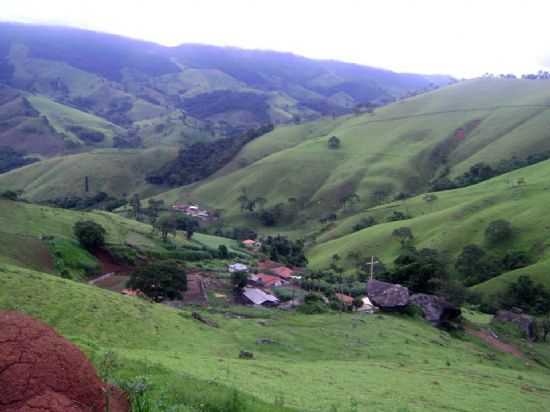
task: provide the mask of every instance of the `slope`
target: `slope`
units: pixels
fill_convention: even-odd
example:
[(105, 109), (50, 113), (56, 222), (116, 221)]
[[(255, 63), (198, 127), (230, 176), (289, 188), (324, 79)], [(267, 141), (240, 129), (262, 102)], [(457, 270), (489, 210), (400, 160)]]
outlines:
[(156, 119), (172, 114), (190, 116), (203, 128), (215, 133), (232, 134), (269, 122), (279, 123), (349, 112), (355, 105), (370, 102), (386, 102), (409, 93), (432, 88), (452, 81), (450, 77), (395, 73), (390, 71), (352, 64), (329, 61), (317, 61), (286, 53), (255, 51), (199, 45), (186, 45), (170, 47), (108, 34), (63, 27), (37, 26), (9, 23), (0, 23), (0, 82), (28, 92), (44, 95), (60, 103), (94, 114), (131, 131), (134, 122)]
[[(92, 195), (98, 192), (103, 191), (114, 197), (128, 197), (136, 193), (145, 196), (149, 196), (160, 192), (164, 188), (147, 184), (145, 177), (161, 165), (174, 159), (178, 153), (176, 147), (162, 146), (157, 148), (143, 149), (107, 149), (52, 158), (0, 175), (0, 190), (22, 190), (24, 198), (34, 201), (48, 200), (72, 195), (79, 196)], [(89, 179), (89, 193), (85, 193), (84, 180), (87, 175)]]
[[(550, 229), (550, 220), (546, 211), (546, 206), (550, 200), (550, 187), (546, 178), (550, 172), (550, 160), (512, 172), (469, 187), (436, 193), (437, 199), (429, 202), (422, 196), (373, 208), (363, 213), (345, 218), (317, 237), (318, 244), (309, 251), (310, 262), (314, 268), (328, 267), (331, 257), (335, 254), (345, 257), (346, 267), (351, 269), (354, 254), (364, 261), (371, 256), (377, 256), (388, 266), (401, 251), (400, 239), (392, 235), (393, 230), (402, 227), (410, 228), (414, 236), (414, 245), (418, 248), (431, 248), (439, 250), (452, 259), (468, 244), (477, 244), (499, 255), (511, 250), (522, 250), (528, 252), (533, 264), (525, 268), (506, 273), (473, 288), (486, 295), (498, 293), (521, 275), (526, 275), (550, 287), (548, 271), (550, 264), (548, 233)], [(487, 225), (498, 218), (510, 221), (514, 230), (514, 238), (497, 246), (487, 245), (483, 235)], [(373, 216), (380, 224), (353, 233), (353, 226), (366, 216)], [(384, 223), (394, 210), (406, 213), (413, 218), (394, 222)]]
[[(210, 328), (193, 320), (188, 310), (177, 310), (114, 294), (89, 286), (10, 266), (0, 265), (0, 309), (17, 309), (46, 321), (83, 348), (99, 365), (106, 351), (116, 354), (115, 377), (146, 376), (152, 382), (156, 397), (163, 398), (165, 407), (181, 404), (209, 405), (212, 398), (236, 388), (250, 403), (248, 411), (282, 411), (286, 408), (303, 411), (349, 410), (406, 411), (436, 411), (440, 410), (485, 411), (490, 403), (491, 409), (510, 412), (520, 410), (543, 411), (549, 401), (548, 371), (540, 366), (492, 350), (473, 337), (454, 338), (418, 320), (404, 317), (385, 315), (357, 317), (351, 314), (335, 314), (308, 316), (269, 310), (241, 310), (245, 318), (213, 313), (204, 313), (219, 323), (220, 328)], [(255, 360), (247, 361), (238, 359), (239, 350), (254, 350)], [(255, 341), (268, 338), (277, 343), (258, 345)], [(531, 351), (543, 350), (543, 345), (535, 344)]]
[[(165, 199), (174, 201), (186, 196), (224, 210), (231, 221), (246, 221), (239, 207), (238, 197), (245, 191), (251, 199), (259, 197), (267, 199), (267, 208), (292, 198), (297, 199), (301, 207), (291, 224), (294, 228), (307, 221), (307, 225), (332, 212), (345, 216), (346, 200), (354, 193), (360, 197), (358, 208), (362, 210), (390, 200), (400, 193), (408, 195), (427, 191), (431, 180), (447, 174), (452, 177), (467, 171), (471, 165), (481, 161), (491, 164), (517, 156), (521, 158), (550, 149), (547, 130), (550, 106), (550, 82), (522, 80), (479, 79), (464, 82), (387, 106), (371, 114), (341, 118), (281, 128), (252, 142), (230, 165), (213, 178), (194, 186), (168, 192)], [(339, 149), (330, 149), (327, 142), (331, 136), (335, 136), (341, 141)], [(282, 224), (279, 230), (287, 230), (289, 225)], [(257, 225), (254, 220), (248, 219), (247, 224)]]

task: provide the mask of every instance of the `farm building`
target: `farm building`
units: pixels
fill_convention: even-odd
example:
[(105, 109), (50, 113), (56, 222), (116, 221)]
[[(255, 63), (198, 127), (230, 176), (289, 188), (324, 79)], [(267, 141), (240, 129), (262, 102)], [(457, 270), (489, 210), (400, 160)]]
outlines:
[(242, 242), (242, 243), (245, 248), (255, 250), (259, 250), (261, 247), (261, 242), (254, 240), (248, 239), (243, 241)]
[(257, 288), (245, 287), (242, 294), (243, 298), (248, 302), (255, 305), (274, 306), (279, 305), (279, 299), (276, 297), (267, 293), (262, 290)]
[(261, 273), (250, 276), (250, 281), (258, 286), (269, 287), (267, 288), (281, 286), (287, 282), (283, 279), (276, 276)]
[(235, 263), (228, 266), (228, 270), (230, 273), (239, 272), (249, 272), (249, 268), (247, 265), (240, 263)]
[(291, 269), (285, 266), (280, 266), (270, 269), (270, 272), (277, 276), (286, 280), (290, 280), (294, 275), (294, 271)]

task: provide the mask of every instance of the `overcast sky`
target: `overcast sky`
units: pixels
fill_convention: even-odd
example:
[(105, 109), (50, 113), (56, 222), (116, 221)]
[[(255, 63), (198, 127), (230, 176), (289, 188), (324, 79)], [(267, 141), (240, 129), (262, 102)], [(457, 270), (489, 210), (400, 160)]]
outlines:
[(188, 42), (294, 52), (309, 57), (334, 59), (381, 67), (401, 72), (442, 73), (463, 77), (472, 77), (488, 72), (500, 73), (505, 72), (524, 73), (550, 67), (550, 43), (547, 30), (550, 18), (550, 0), (248, 0), (0, 0), (0, 20), (69, 25), (144, 39), (167, 45), (175, 45)]

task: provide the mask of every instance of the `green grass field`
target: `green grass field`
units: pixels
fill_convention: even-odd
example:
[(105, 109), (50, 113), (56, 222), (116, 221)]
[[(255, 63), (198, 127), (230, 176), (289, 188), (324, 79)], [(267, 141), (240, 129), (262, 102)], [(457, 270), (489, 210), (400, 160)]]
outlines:
[[(232, 388), (267, 404), (256, 404), (250, 411), (283, 410), (265, 405), (277, 403), (301, 411), (344, 411), (365, 410), (388, 411), (438, 411), (442, 410), (473, 411), (544, 411), (550, 401), (548, 371), (532, 362), (497, 353), (471, 337), (453, 337), (419, 320), (399, 316), (339, 314), (309, 316), (271, 310), (253, 311), (244, 319), (233, 319), (212, 313), (204, 313), (219, 322), (220, 328), (211, 328), (192, 320), (188, 311), (179, 311), (40, 273), (3, 265), (0, 269), (0, 308), (20, 310), (47, 322), (80, 346), (98, 363), (104, 351), (113, 351), (119, 356), (121, 365), (117, 373), (121, 376), (150, 374), (157, 387), (156, 395), (171, 399), (178, 398), (177, 380), (185, 379), (202, 389)], [(239, 350), (254, 351), (255, 360), (239, 360)], [(257, 345), (256, 339), (270, 338), (275, 344)], [(190, 396), (189, 389), (180, 388), (180, 397)]]
[[(401, 246), (398, 238), (392, 236), (393, 230), (400, 227), (410, 227), (414, 236), (414, 245), (418, 248), (434, 248), (453, 258), (457, 256), (465, 245), (475, 243), (497, 254), (512, 250), (526, 250), (536, 264), (507, 273), (475, 287), (478, 291), (488, 294), (497, 293), (521, 275), (527, 274), (537, 281), (550, 286), (548, 271), (550, 264), (548, 233), (550, 229), (550, 219), (546, 211), (546, 206), (550, 200), (550, 187), (547, 180), (550, 169), (550, 160), (500, 176), (471, 187), (436, 193), (437, 199), (429, 204), (420, 196), (378, 207), (343, 220), (319, 236), (317, 245), (309, 251), (311, 267), (318, 268), (329, 266), (331, 257), (336, 253), (345, 258), (355, 251), (364, 259), (372, 255), (379, 256), (385, 264), (390, 264), (399, 253)], [(498, 246), (488, 246), (484, 238), (484, 232), (490, 221), (504, 219), (510, 221), (514, 229), (514, 238)], [(372, 216), (381, 224), (353, 233), (351, 228), (364, 216)], [(388, 216), (395, 210), (413, 215), (411, 219), (396, 222), (384, 223)], [(525, 179), (525, 185), (516, 186), (515, 182), (520, 178)], [(351, 267), (351, 259), (343, 259), (347, 261)]]
[(57, 132), (66, 135), (71, 141), (86, 145), (74, 132), (70, 130), (71, 127), (78, 126), (103, 133), (106, 139), (96, 145), (102, 147), (112, 147), (114, 135), (123, 133), (124, 129), (101, 118), (55, 102), (44, 96), (32, 95), (27, 97), (32, 106), (42, 114), (47, 117), (50, 123)]
[(52, 158), (0, 175), (0, 190), (22, 190), (24, 198), (34, 201), (39, 201), (72, 195), (85, 197), (84, 178), (89, 177), (89, 196), (101, 191), (116, 197), (130, 196), (136, 193), (146, 197), (155, 194), (167, 189), (161, 187), (148, 184), (145, 180), (146, 175), (158, 169), (161, 165), (176, 158), (177, 149), (170, 147), (161, 147), (144, 150), (126, 149), (125, 150), (109, 149), (96, 150), (91, 152)]

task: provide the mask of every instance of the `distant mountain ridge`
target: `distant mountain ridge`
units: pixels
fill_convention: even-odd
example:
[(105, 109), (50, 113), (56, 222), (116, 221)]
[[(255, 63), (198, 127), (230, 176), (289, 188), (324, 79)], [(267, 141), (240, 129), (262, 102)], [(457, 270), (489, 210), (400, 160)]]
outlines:
[[(170, 47), (114, 35), (64, 27), (26, 25), (0, 22), (0, 102), (6, 92), (10, 97), (15, 93), (36, 112), (33, 117), (43, 120), (39, 129), (49, 136), (47, 150), (42, 149), (38, 137), (22, 124), (30, 120), (17, 117), (10, 124), (0, 123), (0, 144), (11, 144), (1, 136), (14, 135), (27, 143), (18, 145), (27, 152), (48, 155), (92, 149), (96, 147), (149, 147), (161, 144), (181, 146), (194, 141), (241, 134), (247, 130), (268, 123), (299, 122), (324, 116), (348, 113), (359, 104), (381, 104), (420, 90), (430, 89), (453, 81), (450, 77), (395, 73), (390, 71), (342, 62), (313, 60), (288, 53), (227, 48), (192, 44)], [(0, 119), (6, 109), (0, 106)], [(57, 112), (64, 112), (64, 116), (53, 116)]]

